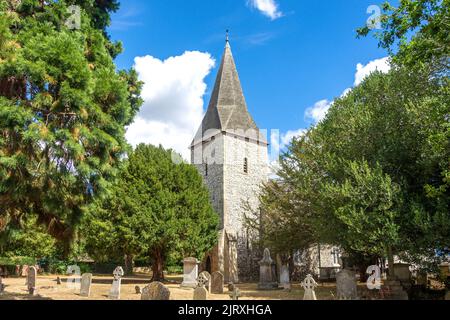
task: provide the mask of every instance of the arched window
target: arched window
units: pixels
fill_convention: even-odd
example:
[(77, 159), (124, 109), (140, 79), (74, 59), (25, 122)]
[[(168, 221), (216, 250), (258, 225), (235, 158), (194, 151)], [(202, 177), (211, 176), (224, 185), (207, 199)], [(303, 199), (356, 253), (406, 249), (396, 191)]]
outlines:
[(248, 158), (244, 158), (244, 173), (248, 173)]

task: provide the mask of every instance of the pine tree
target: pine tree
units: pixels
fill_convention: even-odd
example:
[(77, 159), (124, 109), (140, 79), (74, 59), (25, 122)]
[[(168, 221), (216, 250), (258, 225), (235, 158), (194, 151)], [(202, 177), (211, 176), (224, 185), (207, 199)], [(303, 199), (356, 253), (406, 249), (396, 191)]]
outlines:
[[(12, 220), (18, 221), (33, 213), (38, 216), (38, 222), (45, 225), (51, 235), (67, 244), (73, 239), (74, 232), (87, 206), (108, 187), (117, 170), (117, 166), (129, 148), (124, 136), (125, 126), (130, 124), (141, 104), (139, 96), (141, 85), (134, 71), (116, 71), (113, 58), (120, 48), (120, 44), (111, 44), (104, 29), (109, 24), (109, 12), (117, 9), (117, 1), (42, 1), (34, 0), (10, 1), (1, 0), (0, 5), (0, 206), (0, 228), (4, 228)], [(68, 6), (73, 4), (81, 5), (81, 24), (79, 29), (69, 29), (65, 23), (70, 16)]]

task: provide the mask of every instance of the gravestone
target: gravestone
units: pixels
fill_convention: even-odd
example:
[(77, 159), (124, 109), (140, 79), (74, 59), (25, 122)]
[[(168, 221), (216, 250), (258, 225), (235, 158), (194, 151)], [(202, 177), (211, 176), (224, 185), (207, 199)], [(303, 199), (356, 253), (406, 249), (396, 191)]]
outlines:
[(147, 286), (142, 289), (141, 300), (152, 300), (157, 301), (170, 300), (170, 291), (166, 286), (159, 282), (152, 282)]
[(233, 292), (235, 290), (235, 286), (232, 282), (228, 284), (228, 290), (229, 292)]
[(238, 301), (241, 296), (241, 293), (239, 289), (237, 288), (235, 288), (231, 293), (229, 293), (230, 298), (234, 301)]
[(61, 285), (62, 284), (61, 280), (62, 279), (58, 276), (56, 280), (57, 284), (57, 285)]
[(358, 298), (357, 291), (357, 287), (356, 274), (352, 270), (345, 269), (336, 274), (337, 294), (337, 298), (341, 300), (355, 300)]
[(260, 268), (260, 281), (258, 285), (258, 289), (263, 290), (273, 290), (278, 288), (278, 283), (276, 282), (276, 278), (274, 277), (273, 268), (274, 262), (270, 256), (270, 251), (266, 248), (264, 251), (263, 259), (259, 262)]
[[(199, 286), (202, 286), (206, 288), (209, 293), (211, 292), (211, 276), (208, 271), (205, 271), (201, 272), (197, 280)], [(200, 282), (202, 282), (202, 284), (200, 285)]]
[(307, 300), (308, 301), (313, 300), (317, 300), (316, 294), (315, 293), (315, 289), (318, 285), (314, 279), (310, 274), (308, 274), (304, 281), (301, 284), (305, 291), (303, 300)]
[(200, 287), (195, 288), (193, 296), (193, 300), (207, 300), (208, 296), (208, 292), (206, 288), (204, 287)]
[(19, 276), (20, 278), (21, 274), (21, 267), (20, 265), (16, 265), (15, 270), (15, 276)]
[(286, 290), (290, 290), (291, 288), (290, 277), (289, 266), (287, 265), (283, 265), (281, 266), (280, 275), (280, 287)]
[(135, 286), (135, 290), (136, 294), (142, 294), (142, 291), (140, 286)]
[(119, 267), (116, 268), (113, 273), (114, 279), (112, 285), (112, 287), (109, 294), (109, 299), (115, 300), (119, 300), (120, 299), (121, 281), (124, 274), (123, 268), (119, 266)]
[(184, 262), (183, 273), (183, 281), (181, 285), (181, 287), (188, 288), (196, 288), (197, 286), (198, 270), (198, 265), (200, 262), (195, 258), (189, 257), (191, 258), (188, 258), (184, 259), (183, 264)]
[(32, 266), (33, 267), (29, 267), (27, 273), (27, 285), (28, 291), (30, 295), (35, 295), (36, 293), (36, 284), (37, 272), (36, 268)]
[(220, 272), (214, 272), (211, 276), (211, 293), (216, 294), (223, 294), (224, 290), (224, 277), (222, 273)]
[(1, 296), (4, 292), (5, 286), (3, 283), (3, 279), (4, 278), (0, 277), (0, 294)]
[(90, 295), (92, 280), (92, 274), (88, 273), (82, 275), (81, 281), (80, 296), (85, 297), (89, 297)]

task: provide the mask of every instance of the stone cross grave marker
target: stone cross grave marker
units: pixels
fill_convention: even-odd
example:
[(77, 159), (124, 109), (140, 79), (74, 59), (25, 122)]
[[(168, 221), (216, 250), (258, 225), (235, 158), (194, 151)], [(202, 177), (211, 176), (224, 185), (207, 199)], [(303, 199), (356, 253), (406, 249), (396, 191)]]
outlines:
[(318, 285), (312, 276), (313, 275), (308, 274), (304, 281), (301, 284), (305, 291), (304, 298), (303, 300), (317, 300), (316, 294), (315, 293), (315, 289)]
[(82, 275), (80, 292), (80, 296), (85, 297), (89, 297), (90, 295), (92, 280), (92, 274), (88, 273)]
[(209, 273), (205, 271), (205, 272), (200, 273), (200, 274), (197, 279), (198, 287), (205, 287), (209, 293), (211, 289), (210, 287), (211, 285), (211, 277)]
[(220, 272), (213, 272), (211, 276), (211, 293), (216, 294), (223, 294), (224, 290), (224, 277), (222, 273)]
[(191, 258), (188, 258), (184, 259), (183, 264), (184, 262), (183, 271), (183, 281), (181, 285), (181, 287), (188, 288), (196, 288), (197, 286), (198, 270), (198, 265), (200, 262), (195, 258), (189, 257)]
[(29, 267), (27, 273), (27, 285), (28, 291), (30, 295), (35, 295), (36, 293), (36, 287), (37, 269), (33, 266), (31, 267)]
[(118, 300), (120, 299), (121, 281), (124, 274), (124, 272), (122, 267), (118, 266), (114, 271), (113, 274), (114, 278), (111, 289), (109, 294), (109, 298), (113, 300)]

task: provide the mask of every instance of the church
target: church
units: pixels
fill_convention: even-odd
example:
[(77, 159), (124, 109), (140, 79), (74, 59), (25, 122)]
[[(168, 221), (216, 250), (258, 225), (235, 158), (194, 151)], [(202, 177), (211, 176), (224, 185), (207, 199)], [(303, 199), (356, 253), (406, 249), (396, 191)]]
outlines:
[(219, 271), (223, 273), (225, 282), (237, 283), (244, 280), (251, 273), (255, 263), (255, 258), (252, 251), (251, 232), (246, 226), (245, 217), (259, 212), (259, 194), (262, 184), (268, 180), (268, 143), (253, 119), (248, 110), (229, 42), (227, 37), (226, 45), (207, 111), (199, 129), (191, 145), (191, 161), (199, 170), (209, 190), (213, 207), (220, 217), (220, 228), (218, 245), (209, 253), (203, 262), (203, 269), (212, 272)]
[[(260, 206), (259, 197), (262, 185), (269, 180), (269, 170), (268, 143), (266, 137), (256, 124), (248, 110), (227, 35), (225, 48), (207, 111), (191, 145), (191, 163), (196, 166), (209, 190), (213, 207), (220, 217), (219, 244), (208, 254), (202, 263), (201, 269), (211, 272), (221, 271), (224, 276), (225, 283), (231, 282), (236, 283), (257, 279), (259, 270), (259, 262), (258, 250), (252, 249), (253, 241), (258, 236), (246, 225), (246, 217), (260, 218)], [(341, 267), (340, 258), (336, 247), (319, 245), (301, 253), (294, 259), (296, 267), (300, 269), (307, 268), (308, 272), (322, 278), (332, 277)]]

